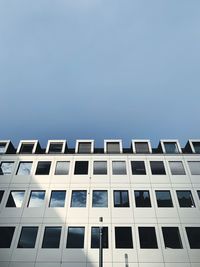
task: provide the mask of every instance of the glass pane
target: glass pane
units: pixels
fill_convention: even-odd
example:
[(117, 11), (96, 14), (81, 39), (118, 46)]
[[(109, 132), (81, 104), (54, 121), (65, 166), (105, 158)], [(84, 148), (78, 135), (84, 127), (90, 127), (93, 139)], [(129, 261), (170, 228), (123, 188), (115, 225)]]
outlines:
[(17, 175), (30, 175), (31, 170), (32, 166), (32, 162), (20, 162), (19, 165), (17, 172)]
[(200, 190), (197, 191), (197, 193), (200, 200)]
[(120, 144), (117, 142), (108, 142), (107, 145), (107, 153), (120, 153)]
[(170, 191), (156, 191), (156, 195), (157, 203), (158, 207), (173, 207), (173, 205), (171, 197)]
[(28, 205), (28, 207), (39, 207), (43, 206), (44, 202), (45, 195), (45, 191), (31, 191), (30, 197)]
[(2, 154), (6, 152), (6, 143), (0, 143), (0, 154)]
[(162, 227), (162, 231), (165, 245), (165, 249), (166, 248), (178, 249), (183, 248), (179, 231), (178, 227)]
[(20, 153), (25, 154), (31, 154), (33, 150), (34, 144), (21, 144)]
[[(99, 248), (99, 244), (100, 240), (99, 239), (100, 235), (100, 231), (99, 227), (92, 227), (91, 232), (91, 248)], [(108, 227), (103, 227), (102, 232), (102, 239), (103, 243), (102, 246), (104, 248), (108, 248)]]
[(116, 248), (133, 248), (132, 233), (131, 227), (115, 227), (115, 244)]
[(120, 191), (115, 190), (114, 193), (114, 207), (129, 207), (129, 200), (128, 191), (126, 190), (127, 191), (119, 190)]
[(144, 142), (135, 142), (135, 147), (136, 153), (145, 153), (143, 154), (148, 153), (149, 153), (149, 147), (148, 143)]
[(69, 163), (71, 162), (65, 161), (57, 161), (56, 165), (55, 174), (56, 175), (68, 175), (69, 173)]
[(153, 227), (140, 227), (138, 228), (139, 232), (140, 248), (146, 249), (157, 248), (158, 248), (156, 235), (155, 228)]
[(164, 175), (166, 174), (164, 166), (164, 163), (161, 161), (150, 161), (150, 163), (152, 175)]
[(64, 143), (50, 143), (49, 149), (48, 153), (52, 154), (55, 153), (61, 153), (62, 152), (63, 144)]
[(165, 142), (164, 144), (165, 148), (165, 152), (167, 153), (174, 154), (179, 153), (178, 147), (176, 143), (168, 142), (170, 143)]
[(67, 242), (66, 248), (84, 248), (84, 236), (85, 228), (83, 227), (68, 227), (68, 231)]
[(126, 162), (124, 161), (113, 161), (112, 163), (113, 175), (126, 175)]
[(38, 227), (22, 227), (21, 233), (17, 248), (34, 248), (35, 246), (36, 239), (37, 237)]
[(132, 174), (135, 175), (146, 175), (146, 171), (144, 161), (131, 161)]
[(191, 191), (176, 191), (177, 193), (177, 195), (180, 207), (195, 207), (195, 205), (192, 195)]
[(45, 227), (45, 230), (43, 239), (42, 248), (59, 248), (60, 242), (61, 231), (61, 227)]
[(0, 169), (0, 175), (8, 175), (12, 174), (13, 166), (14, 166), (14, 162), (1, 162)]
[(129, 207), (129, 202), (128, 191), (121, 191), (121, 201), (122, 207)]
[(22, 205), (24, 197), (25, 191), (11, 191), (9, 195), (8, 201), (7, 202), (6, 207), (15, 207), (20, 208)]
[(78, 148), (78, 153), (91, 153), (91, 142), (81, 142), (83, 143), (79, 143)]
[(169, 161), (170, 168), (172, 176), (173, 175), (185, 175), (185, 172), (183, 164), (181, 161)]
[(41, 161), (39, 162), (38, 163), (36, 171), (36, 175), (48, 175), (50, 171), (51, 162), (50, 161), (44, 162)]
[(96, 175), (106, 175), (107, 173), (107, 162), (105, 161), (94, 161), (94, 167), (93, 174)]
[(0, 204), (1, 202), (4, 194), (4, 190), (0, 190)]
[(200, 153), (200, 142), (192, 142), (195, 152), (196, 153)]
[(200, 161), (188, 161), (189, 166), (191, 174), (194, 175), (200, 175)]
[(15, 227), (0, 227), (0, 248), (10, 248), (14, 233), (15, 229)]
[(93, 201), (92, 206), (95, 207), (108, 207), (108, 195), (106, 189), (105, 191), (103, 190), (99, 191), (95, 190), (93, 192)]
[(191, 249), (200, 249), (200, 227), (186, 227), (186, 231), (189, 243)]
[(49, 202), (49, 207), (64, 207), (65, 203), (65, 199), (66, 191), (52, 191), (51, 193), (50, 204)]
[(77, 174), (80, 175), (84, 175), (88, 174), (88, 161), (76, 161), (75, 164), (75, 169), (74, 174), (77, 175)]
[(140, 190), (138, 191), (134, 191), (135, 195), (136, 208), (137, 207), (151, 207), (151, 203), (150, 198), (149, 191), (144, 191)]
[(86, 207), (86, 192), (85, 190), (83, 191), (72, 191), (72, 194), (71, 207)]

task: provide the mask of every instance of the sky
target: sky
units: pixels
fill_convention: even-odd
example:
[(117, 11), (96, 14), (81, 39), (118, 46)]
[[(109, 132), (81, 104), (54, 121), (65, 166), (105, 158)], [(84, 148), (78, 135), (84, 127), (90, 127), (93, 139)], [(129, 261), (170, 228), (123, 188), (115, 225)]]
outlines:
[(178, 139), (183, 147), (188, 139), (200, 138), (200, 0), (156, 0), (55, 0), (36, 0), (32, 1), (22, 0), (0, 0), (0, 112), (1, 116), (0, 133), (0, 139), (11, 139), (16, 146), (21, 139), (39, 139), (41, 144), (45, 147), (48, 139), (66, 139), (69, 146), (74, 147), (76, 139), (94, 139), (96, 146), (103, 147), (103, 139), (122, 139), (124, 147), (129, 147), (132, 139), (150, 139), (155, 148), (160, 139)]

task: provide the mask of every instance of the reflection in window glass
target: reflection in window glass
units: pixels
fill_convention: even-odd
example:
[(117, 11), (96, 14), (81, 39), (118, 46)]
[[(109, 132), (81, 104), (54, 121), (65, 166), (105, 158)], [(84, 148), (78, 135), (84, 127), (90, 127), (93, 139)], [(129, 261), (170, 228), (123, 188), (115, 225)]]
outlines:
[(39, 207), (43, 206), (44, 202), (45, 195), (45, 191), (31, 191), (30, 197), (28, 205), (28, 207)]
[(162, 227), (162, 231), (165, 245), (165, 248), (178, 249), (179, 249), (183, 248), (179, 231), (178, 227)]
[(135, 147), (136, 153), (140, 153), (143, 154), (149, 153), (149, 146), (147, 142), (135, 142)]
[(140, 227), (138, 228), (139, 232), (140, 248), (146, 249), (157, 248), (158, 248), (156, 235), (155, 228), (153, 227)]
[(74, 174), (77, 175), (84, 175), (88, 174), (88, 161), (76, 161), (75, 163), (75, 167)]
[(115, 244), (116, 248), (133, 248), (132, 233), (131, 227), (115, 227)]
[(71, 207), (86, 207), (86, 192), (88, 191), (84, 190), (82, 191), (72, 191)]
[(59, 248), (60, 242), (61, 231), (61, 227), (45, 227), (44, 235), (43, 237), (42, 248)]
[(189, 164), (190, 171), (192, 175), (200, 175), (200, 161), (188, 161), (188, 166)]
[(97, 191), (99, 190), (93, 190), (93, 196), (92, 203), (92, 207), (108, 207), (108, 195), (107, 190), (103, 190)]
[(13, 166), (14, 166), (14, 162), (1, 162), (0, 167), (0, 175), (10, 175), (12, 174)]
[(156, 192), (156, 196), (157, 202), (158, 207), (173, 207), (172, 199), (171, 196), (170, 191), (162, 190), (160, 191), (156, 190), (158, 191), (154, 191)]
[(32, 164), (32, 162), (20, 162), (19, 165), (17, 172), (17, 175), (30, 175)]
[(105, 161), (94, 161), (93, 166), (94, 166), (93, 173), (95, 175), (106, 175), (107, 173), (107, 162)]
[(195, 205), (192, 195), (191, 191), (188, 190), (186, 191), (177, 190), (179, 191), (176, 191), (180, 207), (195, 207)]
[(79, 142), (78, 149), (78, 153), (84, 153), (82, 154), (87, 153), (89, 153), (87, 154), (91, 153), (91, 142)]
[(17, 248), (34, 248), (35, 246), (36, 239), (37, 237), (38, 227), (22, 227), (20, 237)]
[(189, 244), (191, 249), (200, 249), (200, 227), (186, 227), (187, 239), (188, 237)]
[(65, 201), (66, 191), (59, 191), (55, 190), (57, 191), (52, 191), (51, 193), (50, 204), (49, 202), (49, 207), (64, 207), (65, 203)]
[(116, 153), (120, 153), (120, 146), (119, 142), (107, 142), (107, 153), (111, 153), (115, 154)]
[(38, 175), (48, 175), (50, 171), (51, 162), (49, 161), (44, 162), (46, 161), (40, 161), (39, 163), (38, 161), (36, 172), (35, 174)]
[(129, 207), (129, 201), (128, 190), (114, 190), (114, 207)]
[(142, 191), (144, 190), (137, 190), (139, 191), (134, 191), (135, 197), (136, 208), (137, 207), (151, 207), (150, 195), (148, 190)]
[(150, 161), (150, 163), (152, 175), (164, 175), (166, 174), (164, 165), (163, 161)]
[(71, 162), (65, 161), (57, 161), (56, 165), (55, 174), (56, 175), (68, 175), (69, 173), (69, 163)]
[(112, 164), (112, 174), (115, 175), (126, 175), (126, 162), (124, 161), (113, 161)]
[(134, 175), (146, 175), (146, 171), (144, 161), (131, 161), (131, 167), (133, 176)]
[(9, 195), (8, 201), (7, 202), (6, 207), (15, 207), (20, 208), (22, 205), (24, 197), (25, 191), (11, 191)]
[(165, 149), (165, 153), (174, 154), (179, 153), (178, 147), (176, 143), (174, 142), (164, 142)]
[(0, 204), (1, 202), (4, 194), (4, 190), (0, 190)]
[(84, 248), (84, 236), (85, 228), (83, 227), (68, 227), (67, 243), (66, 248)]
[(10, 248), (14, 233), (15, 229), (15, 227), (0, 227), (0, 248)]
[(173, 175), (185, 175), (185, 172), (184, 167), (182, 161), (169, 161), (169, 164), (172, 176)]
[[(99, 248), (99, 242), (100, 232), (99, 227), (92, 227), (91, 230), (91, 248)], [(103, 234), (102, 237), (102, 244), (103, 242), (102, 247), (104, 248), (108, 248), (108, 227), (103, 227), (102, 234)]]
[(2, 154), (6, 152), (6, 143), (0, 143), (0, 154)]

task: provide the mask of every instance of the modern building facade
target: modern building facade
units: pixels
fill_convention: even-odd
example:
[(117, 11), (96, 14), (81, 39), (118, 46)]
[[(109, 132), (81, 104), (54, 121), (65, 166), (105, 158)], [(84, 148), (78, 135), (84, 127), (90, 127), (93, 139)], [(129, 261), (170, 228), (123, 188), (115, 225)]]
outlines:
[(9, 140), (0, 140), (0, 267), (94, 267), (99, 266), (99, 228), (103, 229), (103, 266), (108, 267), (200, 267), (200, 140), (189, 140), (183, 149), (177, 140), (161, 140), (157, 148), (152, 148), (149, 140), (132, 140), (130, 148), (123, 148), (121, 140), (104, 140), (104, 148), (96, 148), (93, 140), (77, 140), (75, 149), (68, 148), (66, 140), (49, 140), (46, 149), (42, 148), (37, 140), (22, 140), (16, 149)]

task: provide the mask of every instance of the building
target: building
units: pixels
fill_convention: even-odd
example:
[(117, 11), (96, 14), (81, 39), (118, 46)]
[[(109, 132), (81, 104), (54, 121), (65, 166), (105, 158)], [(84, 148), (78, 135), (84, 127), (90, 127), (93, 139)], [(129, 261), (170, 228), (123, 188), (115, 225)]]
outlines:
[(75, 149), (68, 148), (66, 140), (49, 140), (46, 149), (42, 148), (37, 140), (21, 140), (16, 150), (10, 141), (0, 140), (0, 267), (94, 267), (99, 266), (99, 227), (103, 227), (103, 266), (108, 267), (200, 267), (200, 140), (189, 140), (183, 149), (177, 140), (161, 140), (157, 148), (151, 148), (150, 140), (132, 140), (130, 148), (123, 148), (121, 140), (104, 140), (104, 148), (96, 148), (93, 140), (77, 140)]

